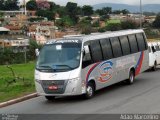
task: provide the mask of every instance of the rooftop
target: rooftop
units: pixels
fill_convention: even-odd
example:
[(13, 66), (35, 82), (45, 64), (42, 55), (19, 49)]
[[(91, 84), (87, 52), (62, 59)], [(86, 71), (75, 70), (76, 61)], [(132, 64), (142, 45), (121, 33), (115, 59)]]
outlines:
[(10, 30), (4, 27), (0, 27), (0, 32), (9, 32)]

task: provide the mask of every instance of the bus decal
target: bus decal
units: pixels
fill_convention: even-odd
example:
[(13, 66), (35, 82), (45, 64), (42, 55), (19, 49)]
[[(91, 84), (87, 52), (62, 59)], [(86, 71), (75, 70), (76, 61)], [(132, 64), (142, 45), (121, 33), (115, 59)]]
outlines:
[(137, 64), (135, 68), (136, 72), (135, 71), (135, 76), (137, 76), (140, 72), (142, 65), (144, 57), (144, 52), (145, 51), (141, 52), (140, 57)]
[(105, 62), (101, 65), (99, 70), (100, 74), (100, 77), (98, 79), (99, 82), (104, 83), (111, 79), (112, 78), (112, 74), (113, 70), (112, 69), (113, 63), (111, 61), (107, 61)]
[[(106, 61), (102, 63), (98, 69), (99, 69), (100, 76), (98, 77), (98, 81), (102, 83), (104, 83), (111, 79), (112, 78), (112, 74), (113, 70), (112, 69), (113, 63), (110, 61)], [(92, 72), (100, 63), (100, 62), (96, 63), (89, 69), (89, 70), (87, 74), (86, 80), (88, 83), (88, 80)]]

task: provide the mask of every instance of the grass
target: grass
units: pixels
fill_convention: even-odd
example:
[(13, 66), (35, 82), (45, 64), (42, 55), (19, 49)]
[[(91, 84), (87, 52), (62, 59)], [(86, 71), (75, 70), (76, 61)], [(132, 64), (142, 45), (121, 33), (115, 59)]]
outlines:
[(0, 66), (0, 102), (2, 102), (16, 98), (28, 94), (35, 92), (34, 79), (34, 68), (35, 64), (33, 61), (32, 63), (22, 64), (20, 64), (10, 65), (14, 72), (15, 72), (16, 76), (23, 77), (24, 77), (24, 81), (21, 79), (16, 80), (17, 82), (15, 83), (11, 83), (7, 88), (7, 81), (12, 81), (14, 78), (11, 71), (7, 66), (3, 65)]
[(117, 19), (111, 19), (113, 20), (108, 20), (106, 23), (106, 25), (110, 24), (114, 23), (112, 24), (117, 23), (121, 23), (121, 21)]

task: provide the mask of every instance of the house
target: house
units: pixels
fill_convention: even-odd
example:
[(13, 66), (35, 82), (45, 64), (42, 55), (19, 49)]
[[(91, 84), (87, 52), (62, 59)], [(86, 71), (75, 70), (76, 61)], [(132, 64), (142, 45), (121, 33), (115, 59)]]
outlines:
[(0, 46), (1, 48), (8, 47), (12, 48), (14, 52), (24, 52), (24, 51), (29, 45), (29, 39), (22, 38), (18, 38), (16, 39), (9, 39), (11, 40), (7, 39), (0, 39)]
[(4, 34), (8, 34), (10, 31), (10, 30), (4, 27), (0, 27), (0, 35)]
[(11, 31), (8, 33), (13, 34), (22, 34), (23, 32), (20, 26), (17, 26), (10, 24), (5, 26), (3, 26)]

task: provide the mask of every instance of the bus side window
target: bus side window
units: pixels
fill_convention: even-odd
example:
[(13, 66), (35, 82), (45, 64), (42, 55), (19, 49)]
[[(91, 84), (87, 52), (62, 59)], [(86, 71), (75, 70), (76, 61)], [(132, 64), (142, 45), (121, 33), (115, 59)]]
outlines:
[(90, 53), (90, 49), (89, 45), (85, 45), (84, 47), (83, 56), (82, 64), (82, 68), (84, 68), (90, 65), (91, 64), (92, 64), (91, 54)]
[(96, 41), (92, 41), (91, 44), (90, 49), (91, 47), (90, 51), (91, 49), (91, 55), (94, 63), (95, 62), (99, 62), (103, 60), (103, 58), (101, 48), (99, 41), (100, 40), (94, 40)]
[(131, 52), (134, 53), (138, 52), (138, 51), (137, 41), (135, 35), (130, 35), (128, 36), (131, 49)]
[(113, 55), (111, 46), (110, 42), (108, 38), (100, 40), (100, 43), (102, 48), (102, 52), (105, 60), (107, 60), (113, 58)]
[(145, 41), (142, 33), (138, 33), (140, 34), (136, 34), (137, 41), (138, 43), (139, 51), (142, 51), (146, 49)]
[(122, 56), (122, 52), (120, 43), (118, 37), (113, 37), (115, 38), (110, 38), (111, 43), (113, 52), (115, 58), (120, 57)]
[(123, 55), (127, 55), (130, 54), (131, 51), (130, 50), (129, 42), (127, 36), (121, 36), (119, 37), (120, 39), (121, 45), (122, 47)]

